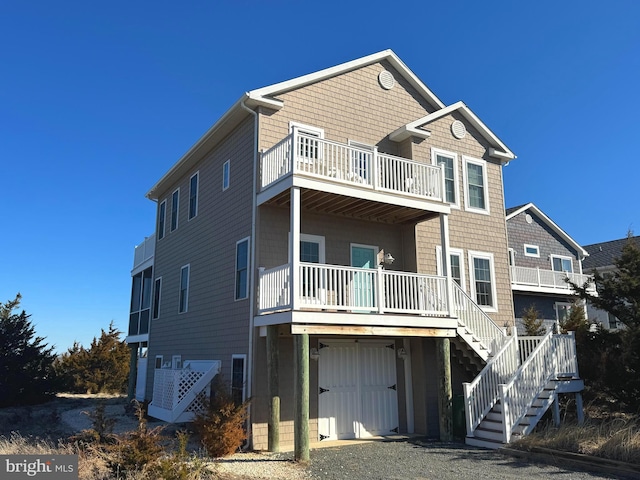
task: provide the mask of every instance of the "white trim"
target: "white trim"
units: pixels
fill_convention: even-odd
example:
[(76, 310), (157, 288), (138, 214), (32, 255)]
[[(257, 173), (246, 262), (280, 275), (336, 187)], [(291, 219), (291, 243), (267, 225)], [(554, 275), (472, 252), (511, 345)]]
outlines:
[[(470, 212), (488, 215), (490, 214), (488, 177), (487, 170), (487, 161), (475, 158), (462, 155), (463, 165), (464, 187), (465, 210)], [(470, 194), (467, 168), (469, 164), (473, 164), (482, 168), (483, 184), (483, 190), (485, 206), (485, 209), (469, 206), (469, 200)]]
[(379, 266), (376, 264), (377, 260), (377, 255), (380, 251), (379, 247), (374, 245), (370, 245), (357, 243), (350, 243), (350, 266), (353, 266), (353, 247), (354, 247), (373, 250), (374, 252), (374, 264), (371, 268), (376, 268)]
[[(199, 198), (199, 171), (197, 171), (190, 177), (189, 184), (189, 192), (188, 221), (198, 216)], [(192, 216), (191, 208), (192, 186), (192, 181), (194, 177), (196, 177), (195, 198), (195, 205), (193, 214)]]
[[(190, 283), (190, 264), (185, 264), (187, 265), (182, 266), (180, 270), (179, 288), (178, 305), (178, 313), (180, 314), (188, 312), (189, 295)], [(180, 311), (180, 304), (183, 287), (182, 282), (183, 272), (186, 268), (187, 270), (186, 287), (186, 291), (184, 299), (184, 310)]]
[[(171, 204), (170, 227), (170, 232), (177, 230), (179, 225), (179, 219), (180, 197), (180, 187), (179, 187), (171, 193), (171, 199), (172, 200)], [(174, 196), (177, 200), (175, 203), (175, 228), (173, 227), (174, 203)]]
[[(310, 234), (300, 233), (300, 241), (302, 242), (317, 243), (319, 246), (319, 264), (326, 264), (326, 241), (324, 236), (314, 235)], [(290, 231), (289, 234), (289, 243), (291, 239)], [(290, 257), (287, 261), (291, 262)], [(290, 252), (291, 248), (288, 248), (289, 253)]]
[[(554, 254), (550, 254), (549, 258), (551, 265), (551, 270), (555, 272), (565, 272), (574, 273), (573, 268), (573, 262), (574, 258), (570, 256)], [(564, 260), (569, 260), (571, 265), (571, 270), (554, 270), (553, 266), (553, 262), (554, 258), (558, 258)]]
[(182, 369), (182, 356), (180, 355), (172, 355), (171, 366), (172, 369)]
[(490, 260), (489, 261), (491, 280), (491, 292), (493, 301), (491, 306), (479, 305), (480, 308), (487, 312), (497, 312), (498, 310), (497, 306), (498, 304), (496, 292), (496, 278), (494, 264), (494, 253), (474, 251), (468, 251), (468, 263), (470, 282), (470, 291), (472, 299), (477, 303), (477, 299), (476, 284), (474, 264), (473, 259), (477, 258)]
[(554, 308), (556, 315), (556, 321), (560, 322), (560, 318), (558, 308), (560, 306), (564, 306), (568, 307), (567, 312), (567, 317), (570, 313), (570, 310), (573, 306), (573, 304), (569, 302), (555, 302), (554, 304)]
[(233, 360), (238, 359), (243, 359), (242, 394), (242, 402), (246, 401), (247, 381), (247, 354), (232, 354), (231, 373), (231, 389), (233, 395)]
[(508, 255), (509, 265), (510, 267), (515, 266), (515, 255), (516, 253), (514, 249), (510, 247), (508, 249)]
[(223, 164), (222, 175), (222, 191), (225, 191), (229, 188), (230, 184), (230, 159), (229, 159)]
[(552, 229), (572, 246), (578, 253), (578, 255), (583, 257), (589, 256), (589, 253), (583, 248), (565, 232), (534, 204), (531, 202), (518, 208), (506, 216), (507, 221), (527, 210), (532, 210), (546, 225)]
[[(418, 133), (418, 137), (425, 138), (421, 132), (431, 133), (418, 128), (421, 127), (453, 112), (457, 111), (486, 139), (495, 146), (489, 148), (489, 156), (499, 159), (502, 163), (506, 163), (510, 160), (517, 158), (514, 153), (473, 113), (461, 100), (449, 106), (444, 107), (432, 113), (405, 125), (399, 128), (390, 134), (389, 137), (392, 141), (398, 142)], [(493, 148), (497, 146), (500, 150)]]
[[(233, 285), (234, 289), (234, 300), (239, 301), (248, 299), (249, 295), (249, 286), (251, 281), (250, 260), (250, 235), (242, 239), (237, 241), (236, 243), (234, 259), (234, 271), (235, 273), (234, 278), (235, 280)], [(243, 242), (247, 242), (247, 264), (246, 262), (247, 279), (244, 296), (237, 297), (238, 273), (238, 246)]]
[[(160, 316), (160, 310), (162, 291), (162, 276), (160, 276), (155, 278), (153, 286), (153, 293), (151, 309), (151, 320), (157, 320)], [(157, 306), (157, 316), (154, 316), (154, 312), (156, 309), (156, 291), (158, 292), (157, 299), (158, 297)], [(160, 283), (160, 287), (156, 289), (158, 282)]]
[[(523, 246), (524, 252), (524, 256), (531, 257), (540, 258), (540, 248), (538, 245), (528, 244), (524, 244)], [(528, 248), (533, 249), (535, 249), (535, 253), (531, 253), (527, 251)]]
[[(461, 285), (462, 290), (466, 291), (466, 283), (464, 261), (464, 253), (462, 249), (449, 247), (449, 256), (454, 255), (460, 257), (460, 277)], [(437, 275), (441, 276), (445, 275), (442, 271), (442, 247), (437, 244), (436, 249)]]
[(431, 149), (431, 161), (434, 166), (438, 166), (437, 159), (438, 155), (449, 158), (453, 159), (453, 169), (454, 179), (453, 177), (454, 186), (455, 202), (448, 202), (452, 208), (460, 208), (460, 200), (459, 177), (458, 155), (456, 153), (441, 149), (433, 147)]
[[(167, 198), (160, 203), (158, 210), (158, 241), (164, 238), (166, 234), (166, 224), (167, 202)], [(162, 211), (164, 206), (164, 212)]]
[(323, 139), (325, 138), (325, 134), (324, 129), (294, 121), (289, 121), (289, 131), (292, 132), (294, 127), (298, 129), (298, 130), (311, 135), (318, 135), (318, 138)]

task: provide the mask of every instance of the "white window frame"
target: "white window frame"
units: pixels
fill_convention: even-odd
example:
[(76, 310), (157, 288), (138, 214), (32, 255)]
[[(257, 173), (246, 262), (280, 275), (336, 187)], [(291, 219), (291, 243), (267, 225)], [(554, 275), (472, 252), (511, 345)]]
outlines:
[(570, 311), (572, 307), (573, 309), (573, 304), (569, 302), (555, 302), (554, 307), (554, 308), (556, 315), (556, 321), (560, 323), (560, 319), (558, 307), (563, 307), (561, 306), (567, 307), (567, 318), (570, 314)]
[(488, 306), (486, 305), (477, 305), (486, 312), (498, 312), (498, 305), (495, 270), (494, 263), (494, 253), (474, 251), (468, 251), (468, 264), (470, 283), (470, 292), (473, 300), (477, 303), (476, 281), (474, 264), (473, 259), (477, 258), (490, 260), (489, 261), (491, 280), (491, 292), (493, 301), (493, 305)]
[[(438, 166), (437, 159), (438, 155), (449, 158), (453, 158), (453, 172), (454, 176), (453, 180), (454, 184), (454, 188), (455, 202), (448, 202), (451, 207), (459, 209), (460, 207), (460, 196), (459, 181), (458, 160), (458, 156), (456, 153), (445, 150), (431, 147), (431, 157), (432, 165)], [(446, 190), (443, 194), (444, 199), (446, 202)]]
[[(540, 258), (540, 247), (537, 245), (529, 244), (525, 244), (523, 245), (524, 251), (524, 256), (529, 257)], [(535, 252), (528, 252), (527, 248), (528, 249), (535, 249)]]
[(151, 308), (152, 310), (151, 315), (151, 319), (154, 320), (158, 319), (160, 316), (160, 309), (162, 290), (162, 275), (154, 280), (153, 295)]
[(167, 200), (165, 199), (160, 203), (158, 211), (158, 240), (164, 239), (166, 231), (166, 226)]
[[(301, 133), (307, 134), (313, 136), (317, 136), (321, 140), (325, 138), (324, 129), (317, 127), (301, 123), (294, 121), (289, 121), (289, 128), (291, 134), (295, 128)], [(306, 158), (305, 156), (303, 163), (310, 163), (314, 160), (322, 161), (323, 155), (323, 149), (319, 144), (318, 149), (318, 156), (316, 159)], [(295, 152), (296, 157), (298, 156), (297, 149)], [(294, 148), (296, 149), (299, 147), (295, 146)]]
[[(198, 215), (199, 197), (199, 170), (190, 177), (189, 186), (189, 204), (188, 221), (194, 218)], [(192, 184), (194, 176), (196, 179), (195, 196), (195, 200), (193, 208), (192, 212), (192, 195), (193, 197)]]
[[(190, 281), (190, 263), (181, 267), (180, 272), (179, 286), (178, 307), (178, 313), (180, 314), (188, 312), (189, 297)], [(186, 268), (187, 272), (186, 283), (186, 289), (183, 289), (182, 280), (183, 276), (183, 272)], [(182, 291), (185, 290), (184, 301), (184, 308), (185, 309), (181, 310)]]
[(247, 354), (232, 354), (231, 373), (231, 392), (233, 397), (233, 361), (237, 359), (243, 360), (243, 368), (242, 397), (243, 404), (246, 400), (247, 371)]
[[(172, 193), (171, 198), (172, 202), (171, 205), (170, 228), (170, 233), (178, 229), (179, 221), (179, 215), (180, 193), (180, 188), (178, 188)], [(173, 226), (174, 214), (175, 212), (175, 227)], [(177, 199), (175, 203), (175, 210), (174, 207), (174, 198)]]
[[(319, 247), (319, 264), (326, 264), (325, 249), (326, 242), (324, 236), (300, 233), (300, 242), (318, 243)], [(290, 246), (291, 242), (291, 235), (289, 231), (288, 242), (288, 262), (291, 263), (291, 250)]]
[(511, 267), (515, 267), (515, 255), (516, 253), (514, 249), (512, 248), (508, 248), (508, 254), (509, 266)]
[(230, 159), (223, 164), (222, 175), (222, 191), (224, 191), (228, 189), (230, 185)]
[[(463, 160), (464, 166), (463, 170), (464, 178), (464, 182), (465, 210), (471, 212), (488, 215), (490, 214), (489, 190), (487, 166), (487, 162), (484, 160), (463, 156)], [(470, 206), (470, 198), (468, 174), (468, 164), (473, 164), (482, 167), (483, 179), (483, 189), (485, 204), (485, 209)]]
[[(251, 262), (250, 255), (251, 257), (250, 247), (251, 249), (250, 241), (250, 237), (248, 236), (236, 242), (236, 245), (234, 259), (234, 269), (235, 273), (234, 290), (234, 300), (239, 301), (248, 299), (249, 295), (249, 287), (251, 280), (250, 264)], [(247, 278), (245, 289), (244, 296), (237, 296), (238, 275), (239, 271), (238, 266), (238, 248), (240, 244), (246, 242), (247, 242), (247, 262), (246, 266)]]
[[(460, 260), (460, 279), (461, 283), (460, 287), (466, 292), (466, 281), (464, 263), (464, 253), (462, 249), (449, 247), (449, 254), (450, 258), (453, 255), (458, 256)], [(437, 244), (436, 250), (437, 274), (441, 276), (446, 276), (443, 271), (442, 260), (442, 247)]]
[[(573, 258), (569, 256), (552, 254), (549, 257), (551, 265), (551, 270), (555, 272), (559, 272), (562, 273), (564, 272), (573, 273)], [(564, 270), (555, 270), (554, 267), (553, 262), (555, 258), (557, 258), (563, 260), (569, 260), (571, 266), (571, 270), (570, 271)]]
[(171, 368), (175, 370), (176, 369), (182, 369), (182, 356), (180, 355), (172, 355)]

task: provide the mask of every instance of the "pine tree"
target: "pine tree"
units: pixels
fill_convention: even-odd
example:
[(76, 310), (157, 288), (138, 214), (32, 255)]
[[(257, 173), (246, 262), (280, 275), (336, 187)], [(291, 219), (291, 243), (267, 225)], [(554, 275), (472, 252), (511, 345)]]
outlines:
[(36, 336), (35, 329), (30, 320), (30, 316), (24, 310), (19, 314), (14, 312), (19, 306), (22, 295), (18, 294), (15, 299), (0, 305), (0, 406), (37, 404), (43, 402), (56, 393), (57, 387), (56, 377), (53, 365), (55, 358), (52, 347), (48, 347), (43, 338)]
[(112, 321), (107, 332), (102, 328), (100, 338), (94, 337), (88, 350), (76, 342), (67, 352), (60, 356), (56, 365), (57, 371), (64, 380), (66, 389), (72, 392), (83, 393), (96, 393), (100, 392), (113, 393), (119, 393), (126, 392), (128, 381), (130, 352), (129, 348), (124, 341), (120, 339), (121, 332), (114, 327)]
[(530, 336), (541, 336), (545, 334), (546, 330), (544, 326), (544, 320), (540, 318), (540, 313), (533, 304), (523, 311), (522, 320), (525, 331), (525, 335)]

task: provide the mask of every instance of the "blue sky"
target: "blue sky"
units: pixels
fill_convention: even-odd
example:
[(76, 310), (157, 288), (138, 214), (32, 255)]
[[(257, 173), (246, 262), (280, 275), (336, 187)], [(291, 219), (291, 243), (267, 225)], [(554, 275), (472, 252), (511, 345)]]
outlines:
[(635, 112), (640, 110), (640, 1), (513, 1), (319, 2), (268, 1), (106, 2), (4, 0), (0, 5), (0, 169), (3, 228), (0, 237), (0, 303), (22, 292), (22, 307), (31, 314), (37, 333), (62, 352), (76, 340), (85, 345), (113, 320), (123, 332), (127, 327), (133, 247), (154, 231), (155, 205), (143, 195), (243, 92), (302, 75), (389, 48), (397, 54), (446, 105), (462, 99), (519, 157), (503, 170), (507, 207), (533, 201), (582, 245), (623, 237), (630, 228), (640, 233), (638, 127)]

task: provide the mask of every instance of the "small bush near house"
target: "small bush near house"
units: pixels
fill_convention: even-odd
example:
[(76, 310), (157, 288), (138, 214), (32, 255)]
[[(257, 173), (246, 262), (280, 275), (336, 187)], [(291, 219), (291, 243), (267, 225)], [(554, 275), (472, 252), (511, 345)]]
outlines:
[(234, 401), (227, 385), (218, 374), (212, 383), (212, 395), (204, 412), (197, 415), (194, 421), (194, 428), (200, 436), (203, 445), (209, 455), (215, 458), (228, 456), (238, 451), (247, 437), (244, 425), (247, 417), (249, 402), (247, 401), (238, 405)]

